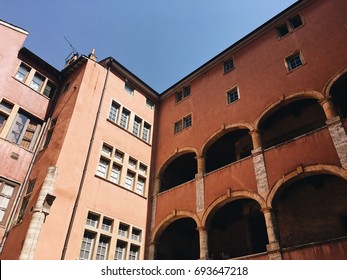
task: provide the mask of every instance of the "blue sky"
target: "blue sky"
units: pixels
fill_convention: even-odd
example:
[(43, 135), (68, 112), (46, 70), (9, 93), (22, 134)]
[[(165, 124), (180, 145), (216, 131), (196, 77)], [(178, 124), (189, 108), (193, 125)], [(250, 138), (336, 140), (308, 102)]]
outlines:
[(181, 79), (268, 20), (296, 2), (296, 0), (145, 0), (59, 0), (0, 0), (0, 19), (4, 20), (31, 32), (23, 45), (59, 70), (63, 69), (65, 58), (71, 53), (71, 48), (64, 38), (64, 35), (79, 53), (88, 55), (93, 47), (99, 60), (111, 56), (150, 86), (160, 93)]

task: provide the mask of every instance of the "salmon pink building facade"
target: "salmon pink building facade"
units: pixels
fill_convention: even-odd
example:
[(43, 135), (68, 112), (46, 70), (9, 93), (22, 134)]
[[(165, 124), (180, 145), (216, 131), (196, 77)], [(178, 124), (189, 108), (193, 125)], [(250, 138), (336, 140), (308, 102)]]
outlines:
[[(302, 259), (347, 259), (347, 88), (347, 3), (342, 0), (303, 0), (296, 3), (240, 40), (162, 93), (158, 93), (111, 57), (97, 62), (93, 51), (87, 56), (72, 56), (62, 71), (58, 71), (21, 46), (27, 35), (26, 31), (2, 21), (0, 30), (11, 43), (11, 49), (1, 54), (1, 153), (6, 157), (0, 168), (3, 213), (1, 259)], [(21, 130), (16, 142), (10, 137), (16, 117), (12, 110), (26, 116), (27, 129)], [(43, 84), (32, 84), (40, 76)]]

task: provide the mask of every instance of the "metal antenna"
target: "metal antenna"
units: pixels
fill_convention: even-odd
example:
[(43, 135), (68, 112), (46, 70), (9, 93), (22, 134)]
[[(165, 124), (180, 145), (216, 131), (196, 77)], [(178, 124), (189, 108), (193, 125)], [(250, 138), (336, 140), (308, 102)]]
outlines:
[(67, 58), (68, 60), (69, 58), (70, 57), (74, 55), (77, 55), (78, 57), (78, 52), (73, 46), (68, 39), (64, 36), (64, 38), (70, 46), (72, 49), (72, 51)]

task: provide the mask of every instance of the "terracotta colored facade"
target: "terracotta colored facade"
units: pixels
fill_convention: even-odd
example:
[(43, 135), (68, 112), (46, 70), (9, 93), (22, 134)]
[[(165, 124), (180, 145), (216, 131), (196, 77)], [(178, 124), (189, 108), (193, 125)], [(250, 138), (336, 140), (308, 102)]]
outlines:
[[(58, 71), (22, 47), (27, 32), (3, 21), (0, 30), (11, 42), (12, 49), (0, 54), (1, 72), (0, 79), (3, 123), (0, 150), (7, 158), (0, 167), (2, 185), (10, 184), (15, 189), (4, 215), (1, 259), (318, 259), (347, 259), (347, 55), (346, 1), (307, 0), (296, 3), (215, 57), (160, 95), (112, 58), (97, 62), (93, 51), (89, 56), (71, 57), (62, 71)], [(10, 132), (9, 104), (21, 111), (26, 110), (36, 117), (34, 124), (42, 127), (36, 138), (38, 143), (29, 147), (10, 141), (3, 131)], [(56, 93), (46, 96), (44, 89), (34, 90), (28, 81), (18, 82), (17, 72), (23, 62), (47, 78), (44, 85), (52, 85)], [(19, 159), (10, 158), (15, 148)], [(12, 93), (13, 83), (19, 89)]]

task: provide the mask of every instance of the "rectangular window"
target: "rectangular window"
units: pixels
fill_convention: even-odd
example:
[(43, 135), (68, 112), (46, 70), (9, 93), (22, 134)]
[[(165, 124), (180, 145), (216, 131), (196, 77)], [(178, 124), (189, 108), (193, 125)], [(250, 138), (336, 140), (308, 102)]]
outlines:
[(143, 175), (146, 175), (147, 171), (147, 166), (143, 164), (140, 163), (139, 168), (139, 173)]
[(141, 235), (142, 231), (140, 229), (134, 228), (133, 227), (132, 232), (131, 239), (135, 241), (140, 242), (141, 240)]
[(151, 126), (151, 125), (145, 122), (144, 125), (142, 133), (142, 140), (143, 140), (148, 143), (150, 142)]
[(31, 69), (31, 68), (27, 66), (22, 63), (19, 68), (15, 76), (16, 79), (24, 83), (25, 83), (26, 80), (28, 76)]
[(95, 237), (95, 233), (89, 232), (90, 231), (85, 231), (82, 241), (82, 243), (80, 251), (79, 259), (84, 260), (90, 260), (92, 256), (92, 254), (94, 243)]
[(224, 71), (224, 73), (226, 73), (232, 70), (233, 68), (234, 70), (234, 60), (231, 58), (227, 60), (223, 63)]
[(183, 119), (183, 128), (186, 128), (191, 126), (192, 124), (192, 118), (190, 114), (189, 116), (188, 116), (184, 118)]
[(185, 86), (187, 87), (183, 87), (183, 89), (177, 92), (176, 93), (175, 98), (175, 102), (177, 103), (181, 101), (189, 96), (190, 96), (191, 92), (190, 86)]
[(110, 238), (105, 236), (101, 235), (99, 240), (96, 257), (96, 260), (106, 260), (107, 258), (108, 251), (110, 240)]
[(113, 166), (111, 170), (110, 179), (110, 181), (114, 183), (119, 184), (120, 180), (121, 167), (115, 164), (113, 164)]
[(120, 107), (121, 106), (117, 103), (113, 101), (112, 101), (110, 110), (109, 115), (109, 119), (114, 122), (116, 123), (117, 121), (119, 111)]
[(10, 103), (5, 100), (2, 100), (0, 104), (0, 133), (4, 127), (9, 116), (12, 110), (13, 106), (14, 105)]
[(40, 74), (36, 73), (33, 78), (30, 84), (30, 87), (35, 90), (40, 92), (43, 84), (45, 80), (45, 77), (41, 76)]
[(8, 134), (7, 139), (8, 140), (21, 146), (26, 149), (31, 150), (33, 149), (41, 129), (41, 124), (37, 120), (30, 116), (25, 113), (26, 112), (19, 111), (17, 114), (15, 119)]
[(43, 146), (44, 148), (48, 147), (49, 144), (51, 140), (54, 130), (58, 118), (57, 117), (53, 119), (52, 119), (50, 123), (50, 126), (47, 132), (46, 138)]
[(135, 245), (131, 244), (129, 254), (129, 260), (138, 260), (139, 256), (139, 247)]
[(290, 26), (293, 28), (291, 29), (295, 29), (301, 26), (303, 23), (300, 15), (295, 15), (297, 16), (294, 16), (290, 18), (289, 17), (289, 21), (288, 19)]
[(129, 229), (129, 225), (128, 225), (121, 223), (119, 224), (118, 235), (123, 237), (128, 238)]
[(97, 215), (93, 213), (89, 212), (87, 217), (86, 224), (86, 225), (97, 228), (98, 227), (99, 219), (99, 215)]
[(5, 218), (9, 213), (13, 199), (14, 199), (17, 185), (12, 184), (0, 178), (0, 222), (1, 224), (5, 224)]
[(239, 99), (238, 89), (236, 88), (233, 89), (227, 92), (227, 103), (230, 104), (234, 102)]
[(102, 223), (102, 230), (109, 232), (113, 231), (112, 230), (113, 220), (108, 218), (104, 217)]
[(291, 71), (303, 65), (303, 63), (300, 52), (298, 52), (286, 58), (286, 63), (288, 71)]
[(115, 160), (119, 162), (123, 162), (124, 153), (118, 150), (116, 150), (115, 154), (114, 158), (115, 156)]
[(126, 255), (125, 252), (126, 254), (126, 249), (127, 243), (122, 241), (118, 240), (116, 245), (115, 256), (115, 260), (124, 260)]
[(133, 188), (134, 182), (134, 173), (128, 171), (126, 176), (125, 183), (125, 187), (130, 190), (134, 189)]
[(97, 171), (97, 175), (103, 178), (107, 178), (107, 176), (109, 165), (109, 161), (102, 158), (101, 158), (99, 162)]
[(142, 120), (143, 119), (138, 118), (140, 117), (135, 116), (133, 126), (133, 133), (134, 135), (139, 136), (141, 130)]
[(141, 177), (138, 177), (137, 183), (136, 186), (135, 192), (141, 195), (145, 194), (144, 193), (145, 183), (145, 179)]
[(283, 37), (284, 36), (289, 33), (289, 29), (288, 28), (287, 23), (283, 23), (285, 24), (279, 25), (280, 26), (276, 27), (276, 31), (279, 38)]
[(43, 92), (43, 96), (44, 95), (49, 98), (51, 98), (53, 95), (55, 90), (55, 86), (50, 82), (47, 82), (47, 84)]
[(124, 128), (125, 129), (129, 128), (128, 127), (128, 123), (130, 114), (130, 111), (129, 111), (124, 108), (123, 108), (120, 121), (120, 126)]
[(146, 105), (152, 109), (154, 109), (155, 104), (154, 103), (153, 101), (147, 98), (146, 99)]
[(102, 149), (102, 154), (109, 156), (111, 156), (112, 152), (112, 147), (109, 146), (105, 144), (103, 144)]
[(130, 157), (129, 158), (128, 164), (129, 166), (130, 167), (134, 169), (136, 169), (137, 164), (137, 160), (134, 159)]
[(124, 88), (125, 91), (131, 95), (135, 94), (134, 93), (134, 87), (129, 84), (130, 83), (125, 83)]
[(174, 132), (175, 134), (186, 128), (190, 127), (192, 124), (192, 117), (193, 116), (189, 115), (185, 117), (179, 121), (174, 124)]

